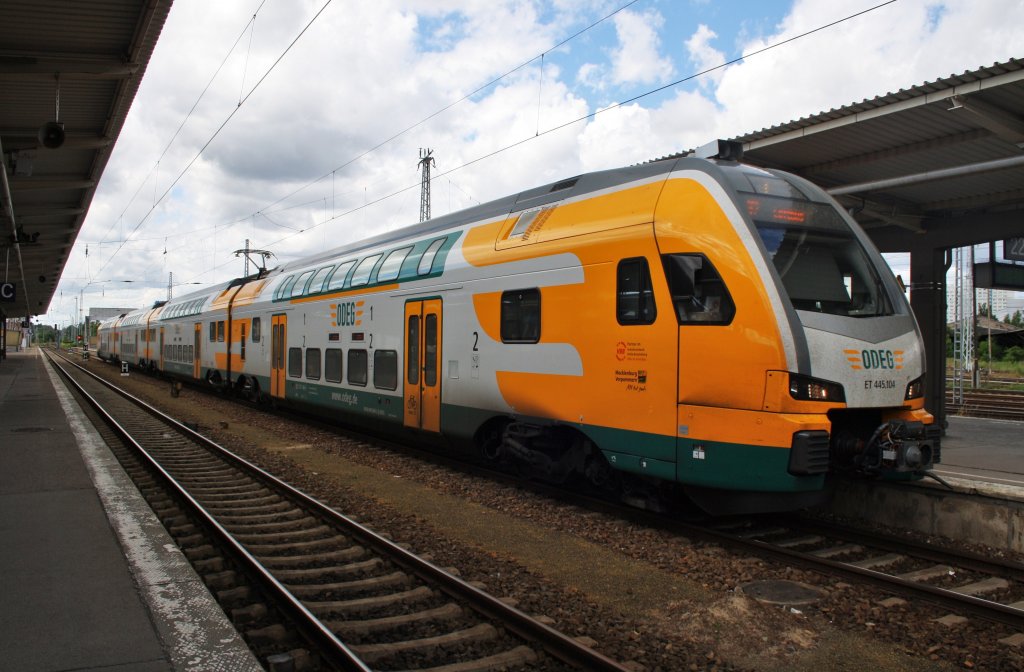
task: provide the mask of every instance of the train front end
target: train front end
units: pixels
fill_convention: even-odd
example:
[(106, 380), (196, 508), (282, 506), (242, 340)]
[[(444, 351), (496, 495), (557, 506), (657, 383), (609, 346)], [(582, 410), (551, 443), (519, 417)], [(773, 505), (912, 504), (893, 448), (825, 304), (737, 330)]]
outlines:
[[(693, 192), (676, 200), (690, 210), (661, 225), (659, 237), (664, 249), (678, 248), (674, 257), (693, 259), (700, 250), (703, 267), (682, 273), (687, 281), (674, 283), (672, 266), (666, 263), (669, 285), (680, 316), (679, 480), (702, 507), (718, 512), (783, 509), (820, 503), (827, 490), (826, 477), (836, 474), (889, 479), (921, 478), (940, 458), (940, 430), (924, 406), (925, 357), (922, 337), (901, 286), (862, 229), (820, 188), (791, 174), (758, 169), (731, 161), (712, 161), (690, 174), (696, 185), (676, 188)], [(685, 322), (679, 300), (717, 310), (707, 322)], [(694, 210), (695, 194), (704, 191), (722, 205), (723, 215), (716, 217), (708, 206)], [(685, 229), (695, 217), (717, 240), (705, 242)], [(725, 482), (745, 492), (741, 497), (723, 492)], [(708, 384), (713, 367), (720, 371), (715, 384)], [(713, 426), (715, 438), (728, 440), (707, 441)]]
[[(939, 432), (932, 416), (924, 410), (924, 348), (918, 327), (903, 293), (886, 264), (860, 228), (814, 185), (789, 175), (748, 175), (753, 192), (739, 192), (739, 198), (771, 268), (786, 311), (785, 323), (793, 335), (793, 350), (797, 360), (797, 372), (789, 371), (784, 389), (776, 390), (780, 397), (828, 405), (829, 429), (801, 435), (801, 443), (829, 445), (829, 465), (834, 471), (881, 477), (915, 477), (932, 467), (939, 459)], [(791, 455), (791, 464), (810, 469), (812, 449)]]

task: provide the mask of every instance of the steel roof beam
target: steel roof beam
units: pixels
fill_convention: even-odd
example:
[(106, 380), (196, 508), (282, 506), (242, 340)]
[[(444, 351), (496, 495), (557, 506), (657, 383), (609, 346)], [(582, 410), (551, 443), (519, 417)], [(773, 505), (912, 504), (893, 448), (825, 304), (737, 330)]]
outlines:
[(949, 135), (853, 156), (833, 160), (822, 163), (796, 168), (797, 172), (802, 176), (810, 178), (818, 174), (856, 167), (888, 159), (908, 156), (984, 139), (993, 135), (993, 131), (986, 129), (974, 129), (969, 131)]
[(968, 210), (1008, 203), (1024, 201), (1024, 188), (992, 193), (980, 194), (959, 198), (927, 203), (927, 209), (931, 211), (956, 210)]
[(1024, 119), (1017, 115), (991, 103), (974, 96), (958, 95), (951, 98), (952, 106), (949, 111), (965, 110), (977, 118), (978, 123), (991, 131), (999, 137), (1024, 149)]
[(133, 76), (140, 68), (140, 64), (128, 62), (120, 58), (112, 57), (100, 57), (85, 55), (80, 56), (63, 54), (57, 57), (33, 54), (16, 54), (0, 52), (0, 79), (23, 78), (53, 80), (56, 74), (63, 79), (125, 79)]
[(11, 192), (35, 190), (76, 190), (92, 188), (96, 186), (96, 180), (82, 179), (74, 177), (54, 177), (42, 178), (28, 177), (15, 179), (10, 182), (10, 188)]
[[(41, 145), (38, 138), (39, 127), (32, 129), (0, 129), (0, 138), (3, 138), (5, 152), (40, 149)], [(60, 149), (91, 150), (105, 148), (113, 144), (113, 139), (94, 133), (68, 133)]]
[(1024, 166), (1024, 155), (964, 165), (950, 168), (928, 171), (891, 178), (846, 185), (825, 190), (830, 194), (836, 196), (913, 185), (931, 181), (977, 174)]

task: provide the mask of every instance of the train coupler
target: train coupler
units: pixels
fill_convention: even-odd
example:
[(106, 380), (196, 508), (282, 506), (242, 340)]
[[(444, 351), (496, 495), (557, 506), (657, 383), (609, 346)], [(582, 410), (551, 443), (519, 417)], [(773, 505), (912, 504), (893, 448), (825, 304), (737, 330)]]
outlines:
[(919, 473), (928, 470), (939, 460), (939, 429), (935, 424), (927, 425), (918, 421), (890, 420), (877, 428), (861, 454), (853, 459), (860, 472), (870, 475), (878, 475), (896, 473)]

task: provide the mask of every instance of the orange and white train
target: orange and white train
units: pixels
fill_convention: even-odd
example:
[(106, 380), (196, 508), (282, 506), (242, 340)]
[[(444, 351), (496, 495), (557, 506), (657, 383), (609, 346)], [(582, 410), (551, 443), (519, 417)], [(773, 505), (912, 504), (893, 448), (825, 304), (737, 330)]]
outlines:
[(925, 367), (922, 339), (904, 294), (881, 256), (851, 217), (817, 186), (790, 174), (743, 165), (731, 144), (719, 142), (694, 155), (574, 177), (245, 277), (106, 322), (100, 328), (100, 356), (237, 391), (253, 399), (296, 406), (345, 423), (424, 438), (559, 481), (576, 477), (650, 501), (667, 490), (680, 489), (704, 508), (718, 512), (790, 509), (818, 503), (827, 493), (826, 477), (838, 472), (890, 478), (917, 478), (939, 460), (939, 432), (923, 401)]

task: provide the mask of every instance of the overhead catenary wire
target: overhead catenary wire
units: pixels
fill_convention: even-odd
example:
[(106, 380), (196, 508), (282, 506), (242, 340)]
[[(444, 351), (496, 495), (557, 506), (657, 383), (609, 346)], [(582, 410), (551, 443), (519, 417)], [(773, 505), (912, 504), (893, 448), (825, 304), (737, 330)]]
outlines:
[[(159, 165), (210, 88), (231, 56), (237, 46), (247, 31), (250, 24), (255, 21), (256, 16), (267, 1), (263, 0), (254, 12), (233, 43), (201, 92), (164, 147), (154, 165), (142, 180), (115, 222), (111, 224), (101, 238), (103, 240), (117, 222), (123, 222), (123, 218), (153, 173), (158, 170)], [(154, 178), (154, 201), (155, 197), (156, 182)]]
[[(599, 114), (605, 113), (677, 85), (735, 63), (741, 60), (750, 58), (792, 42), (842, 23), (895, 2), (895, 0), (890, 0), (818, 27), (800, 34), (772, 44), (734, 59), (726, 61), (718, 65), (701, 71), (658, 87), (641, 94), (619, 102), (611, 106), (595, 111), (559, 125), (540, 132), (527, 138), (514, 142), (496, 150), (477, 157), (451, 169), (435, 175), (435, 179), (449, 175), (457, 171), (519, 146), (530, 140), (550, 134), (585, 120), (594, 118)], [(325, 215), (324, 220), (307, 227), (302, 231), (306, 232), (318, 228), (321, 224), (325, 224), (345, 217), (419, 186), (418, 184), (410, 184), (409, 186), (399, 189), (379, 198), (368, 200), (361, 205), (339, 213), (335, 212), (330, 218)], [(389, 141), (390, 139), (379, 144), (374, 148), (344, 164), (327, 175), (334, 175), (337, 171)], [(271, 245), (278, 244), (295, 237), (299, 232), (272, 241)], [(402, 132), (406, 132), (449, 108), (449, 106), (440, 110), (417, 124)], [(299, 188), (291, 194), (272, 203), (268, 208), (273, 207), (303, 189)], [(213, 265), (213, 267), (202, 273), (199, 277), (218, 270), (226, 264)], [(486, 85), (463, 98), (467, 98), (486, 87)], [(131, 232), (133, 233), (141, 226), (142, 222)], [(319, 198), (310, 202), (320, 202)], [(562, 44), (572, 38), (567, 38)], [(626, 7), (634, 3), (630, 2)], [(396, 134), (393, 138), (402, 134)], [(517, 68), (509, 72), (514, 72)], [(320, 180), (316, 180), (312, 184)], [(204, 147), (208, 146), (209, 142)]]
[[(178, 174), (149, 211), (142, 218), (125, 238), (126, 240), (144, 224), (155, 210), (157, 205), (164, 200), (191, 167), (205, 151), (258, 88), (274, 70), (330, 4), (333, 0), (327, 0), (264, 73), (245, 96), (229, 114), (194, 156)], [(123, 247), (123, 242), (111, 255), (97, 273), (101, 273)]]
[[(669, 83), (539, 132), (467, 161), (459, 165), (434, 175), (433, 179), (441, 178), (537, 139), (606, 113), (678, 85), (780, 47), (859, 17), (894, 3), (898, 0), (886, 0), (886, 1), (801, 33), (681, 78)], [(378, 198), (370, 200), (325, 220), (306, 227), (303, 231), (288, 235), (268, 243), (268, 247), (279, 244), (335, 220), (340, 219), (397, 196), (420, 186), (419, 182), (398, 189)], [(195, 277), (200, 277), (217, 270), (227, 264), (218, 264)]]
[[(331, 176), (332, 180), (332, 210), (336, 196), (344, 196), (347, 192), (340, 194), (333, 194), (334, 179), (337, 172), (413, 130), (462, 102), (483, 91), (532, 63), (540, 57), (543, 68), (543, 54), (556, 50), (640, 1), (630, 0), (550, 47), (545, 52), (522, 63), (489, 81), (410, 126), (402, 130), (345, 162), (331, 171), (309, 182), (257, 211), (253, 212), (230, 223), (231, 224), (249, 220), (257, 215), (282, 211), (314, 202), (320, 202), (320, 198), (314, 199), (306, 203), (272, 210), (276, 206), (304, 190)], [(246, 33), (250, 32), (250, 50), (251, 52), (252, 32), (257, 15), (267, 0), (263, 0), (240, 33), (198, 98), (169, 141), (154, 166), (143, 180), (116, 221), (123, 222), (123, 217), (161, 161), (204, 96)], [(121, 250), (128, 240), (148, 219), (152, 213), (224, 127), (234, 113), (233, 112), (161, 196), (157, 197), (157, 186), (154, 180), (154, 194), (153, 205), (139, 223), (126, 235), (122, 235), (117, 247), (98, 272), (102, 271)], [(172, 234), (173, 237), (183, 237), (209, 230), (205, 228), (201, 230)], [(258, 82), (244, 99), (240, 97), (239, 107), (255, 90)], [(325, 4), (306, 28), (323, 12), (327, 5)], [(100, 239), (101, 243), (111, 242), (105, 240), (110, 228)], [(285, 52), (294, 45), (294, 40)], [(215, 230), (223, 225), (215, 225)], [(260, 81), (269, 74), (269, 70)], [(277, 226), (281, 225), (271, 221)]]
[(264, 209), (272, 207), (303, 191), (399, 138), (461, 103), (469, 99), (529, 65), (546, 54), (557, 49), (592, 29), (641, 0), (629, 0), (629, 1), (549, 48), (545, 52), (533, 57), (483, 84), (472, 91), (444, 106), (415, 123), (396, 133), (354, 157), (344, 162), (339, 166), (269, 204)]

